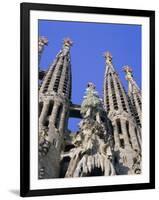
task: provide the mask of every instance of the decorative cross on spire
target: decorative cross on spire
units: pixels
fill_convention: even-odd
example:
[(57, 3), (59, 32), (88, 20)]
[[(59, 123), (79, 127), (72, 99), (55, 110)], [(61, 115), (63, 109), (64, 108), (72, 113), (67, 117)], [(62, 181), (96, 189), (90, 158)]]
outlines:
[(106, 62), (109, 66), (109, 64), (112, 64), (112, 56), (110, 52), (108, 51), (107, 50), (104, 54), (105, 60), (106, 58)]
[(68, 46), (72, 46), (73, 45), (73, 41), (68, 37), (66, 39), (65, 37), (63, 41), (64, 45)]

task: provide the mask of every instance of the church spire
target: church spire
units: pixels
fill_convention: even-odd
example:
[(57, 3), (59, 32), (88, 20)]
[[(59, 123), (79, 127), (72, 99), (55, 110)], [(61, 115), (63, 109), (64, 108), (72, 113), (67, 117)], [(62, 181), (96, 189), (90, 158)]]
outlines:
[(133, 169), (133, 156), (135, 153), (135, 151), (140, 151), (140, 131), (137, 126), (135, 119), (132, 113), (133, 113), (133, 107), (125, 90), (115, 69), (112, 62), (112, 57), (110, 53), (106, 51), (105, 58), (105, 64), (106, 70), (105, 68), (104, 85), (104, 105), (108, 115), (108, 118), (111, 120), (113, 128), (113, 133), (115, 146), (114, 149), (115, 150), (117, 155), (122, 157), (122, 154), (125, 154), (126, 159), (130, 161), (126, 163), (125, 163), (125, 167), (127, 166), (129, 168), (129, 172), (126, 172), (124, 168), (120, 167), (120, 173), (118, 170), (118, 163), (116, 166), (117, 173), (121, 174), (132, 173)]
[(123, 67), (123, 71), (127, 74), (126, 75), (125, 77), (128, 82), (128, 94), (131, 101), (134, 107), (135, 111), (135, 117), (138, 125), (141, 126), (141, 108), (142, 110), (141, 106), (142, 102), (141, 97), (141, 93), (140, 89), (137, 84), (133, 77), (133, 71), (131, 67), (127, 65)]
[(133, 77), (133, 71), (131, 67), (127, 65), (125, 66), (123, 66), (123, 71), (125, 72), (126, 76), (125, 77), (128, 82), (129, 86), (128, 84), (128, 94), (130, 95), (132, 93), (139, 93), (140, 96), (141, 93), (140, 88), (138, 86)]
[(60, 94), (69, 98), (71, 97), (71, 72), (70, 53), (70, 49), (73, 43), (70, 38), (67, 38), (63, 40), (63, 44), (62, 48), (58, 54), (57, 54), (56, 58), (50, 67), (46, 75), (40, 90), (41, 93), (56, 93)]
[(106, 73), (109, 73), (111, 70), (111, 72), (115, 72), (115, 70), (113, 66), (113, 58), (110, 52), (109, 51), (105, 51), (107, 52), (104, 52), (105, 64), (107, 66), (106, 69)]
[(72, 45), (72, 41), (68, 38), (64, 39), (62, 48), (56, 57), (53, 63), (48, 70), (44, 79), (41, 86), (39, 93), (39, 178), (54, 178), (59, 177), (60, 169), (60, 155), (63, 148), (62, 142), (65, 134), (68, 121), (71, 93), (71, 68), (70, 53), (70, 49)]
[(110, 52), (108, 51), (107, 50), (104, 54), (104, 56), (106, 59), (106, 64), (108, 65), (112, 65), (112, 56)]
[[(112, 60), (112, 56), (110, 52), (107, 51), (104, 55), (105, 59), (105, 66), (106, 64), (104, 83), (104, 103), (107, 111), (109, 114), (109, 111), (116, 111), (121, 110), (126, 112), (129, 113), (131, 112), (130, 109), (127, 98), (127, 95), (123, 86), (119, 78), (117, 73), (114, 68)], [(112, 101), (113, 103), (113, 104), (111, 103)]]

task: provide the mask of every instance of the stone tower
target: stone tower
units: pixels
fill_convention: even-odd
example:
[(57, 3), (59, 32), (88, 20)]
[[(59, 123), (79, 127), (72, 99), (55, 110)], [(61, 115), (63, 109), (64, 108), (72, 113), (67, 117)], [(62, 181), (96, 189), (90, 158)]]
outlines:
[(112, 55), (107, 51), (104, 56), (105, 56), (105, 62), (106, 68), (104, 78), (104, 104), (108, 117), (111, 121), (113, 128), (114, 141), (115, 167), (117, 174), (133, 174), (141, 172), (140, 166), (141, 154), (141, 144), (140, 131), (137, 124), (133, 113), (134, 111), (134, 107), (132, 104), (132, 102), (127, 94), (113, 65), (112, 59)]
[(71, 92), (71, 70), (70, 53), (70, 49), (72, 45), (72, 41), (68, 38), (65, 38), (63, 44), (62, 48), (57, 55), (55, 60), (49, 68), (44, 78), (39, 91), (39, 178), (52, 178), (59, 177), (60, 169), (60, 158), (61, 152), (63, 148), (63, 143), (68, 117), (69, 108), (70, 104)]
[(128, 95), (130, 99), (132, 104), (134, 107), (134, 114), (136, 121), (137, 124), (140, 129), (141, 127), (141, 113), (142, 109), (141, 100), (141, 93), (140, 89), (137, 84), (133, 77), (133, 71), (131, 67), (129, 66), (124, 66), (123, 69), (125, 71), (126, 75), (125, 77), (128, 82)]

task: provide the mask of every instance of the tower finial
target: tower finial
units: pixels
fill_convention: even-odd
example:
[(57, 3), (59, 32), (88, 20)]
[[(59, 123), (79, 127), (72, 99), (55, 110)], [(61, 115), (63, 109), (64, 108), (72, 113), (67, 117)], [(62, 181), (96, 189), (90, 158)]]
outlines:
[(90, 82), (88, 82), (87, 87), (87, 88), (91, 88), (95, 89), (96, 88), (94, 83)]
[[(133, 72), (132, 74), (133, 71), (131, 67), (127, 65), (125, 66), (123, 66), (123, 70), (126, 74), (126, 76), (125, 77), (128, 82), (132, 84), (131, 85), (135, 87), (135, 91), (139, 92), (140, 93), (141, 93), (140, 89), (137, 84), (135, 80), (133, 78)], [(130, 89), (129, 90), (132, 92)]]
[(46, 46), (48, 43), (48, 39), (46, 37), (42, 36), (40, 38), (39, 36), (38, 45), (38, 51), (40, 54), (43, 50), (45, 44)]
[(125, 66), (123, 66), (123, 70), (126, 74), (125, 78), (127, 79), (125, 80), (129, 80), (132, 79), (133, 75), (132, 74), (133, 71), (131, 67), (127, 65)]
[(110, 52), (108, 51), (107, 50), (104, 54), (104, 56), (106, 60), (106, 64), (110, 65), (111, 63), (112, 65), (112, 56)]
[(73, 41), (68, 37), (66, 38), (64, 38), (63, 43), (64, 45), (69, 47), (73, 45)]

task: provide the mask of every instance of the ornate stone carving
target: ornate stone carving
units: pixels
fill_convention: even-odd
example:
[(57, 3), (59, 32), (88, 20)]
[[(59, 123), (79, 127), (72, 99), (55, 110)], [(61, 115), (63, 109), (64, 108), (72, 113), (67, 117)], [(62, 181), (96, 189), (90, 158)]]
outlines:
[[(92, 175), (97, 176), (95, 169), (101, 169), (101, 174), (106, 175), (115, 175), (115, 170), (113, 166), (113, 158), (112, 149), (110, 146), (110, 137), (106, 137), (108, 133), (106, 131), (106, 122), (102, 122), (100, 119), (101, 115), (100, 115), (103, 108), (101, 101), (97, 94), (95, 90), (95, 84), (89, 83), (86, 91), (86, 95), (84, 98), (81, 108), (81, 113), (83, 117), (79, 125), (81, 130), (75, 135), (73, 142), (76, 147), (73, 154), (70, 164), (66, 173), (66, 177), (86, 176), (92, 173)], [(98, 113), (98, 118), (97, 116)]]

